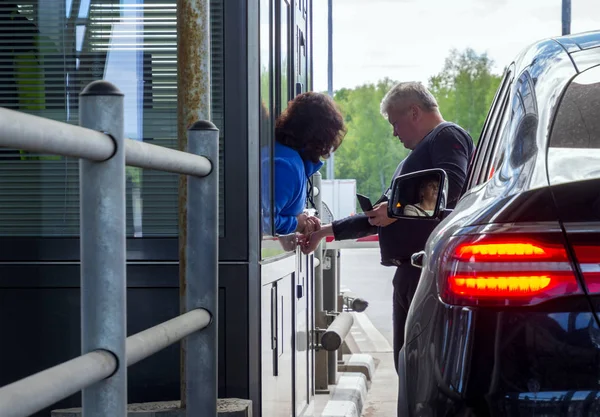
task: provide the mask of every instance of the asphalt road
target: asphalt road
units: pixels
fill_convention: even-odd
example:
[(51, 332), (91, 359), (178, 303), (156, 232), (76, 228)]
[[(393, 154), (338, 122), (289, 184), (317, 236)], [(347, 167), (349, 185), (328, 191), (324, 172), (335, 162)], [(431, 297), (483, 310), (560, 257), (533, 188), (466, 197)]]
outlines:
[(365, 313), (376, 329), (392, 344), (392, 279), (395, 271), (394, 267), (385, 267), (380, 265), (379, 248), (375, 249), (341, 249), (341, 287), (349, 289), (358, 296), (367, 300), (369, 305)]

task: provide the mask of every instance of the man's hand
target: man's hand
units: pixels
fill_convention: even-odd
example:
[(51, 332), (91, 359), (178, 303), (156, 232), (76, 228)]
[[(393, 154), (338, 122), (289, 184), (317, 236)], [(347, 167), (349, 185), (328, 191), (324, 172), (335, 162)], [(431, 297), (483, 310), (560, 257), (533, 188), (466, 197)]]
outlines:
[(387, 211), (388, 207), (388, 202), (383, 202), (374, 206), (373, 211), (368, 211), (363, 213), (369, 217), (369, 223), (374, 226), (385, 227), (395, 222), (398, 219), (390, 218), (389, 219)]

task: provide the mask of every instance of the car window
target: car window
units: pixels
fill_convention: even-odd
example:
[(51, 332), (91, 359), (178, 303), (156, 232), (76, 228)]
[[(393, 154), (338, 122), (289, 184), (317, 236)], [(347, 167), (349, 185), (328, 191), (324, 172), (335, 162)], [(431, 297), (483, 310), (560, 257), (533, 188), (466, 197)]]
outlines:
[(555, 115), (554, 123), (550, 137), (547, 161), (549, 180), (551, 184), (556, 184), (595, 178), (600, 178), (600, 66), (596, 66), (576, 76), (567, 87)]
[(469, 179), (467, 182), (467, 190), (481, 183), (483, 178), (488, 176), (487, 167), (496, 146), (497, 133), (504, 115), (512, 81), (512, 70), (510, 67), (506, 72), (494, 99), (484, 125), (476, 150), (473, 161), (471, 165)]
[(530, 72), (526, 70), (521, 73), (516, 83), (514, 91), (510, 104), (510, 118), (504, 125), (504, 130), (491, 163), (490, 171), (494, 172), (500, 170), (500, 180), (506, 180), (512, 177), (516, 169), (521, 168), (530, 161), (537, 151), (536, 135), (538, 122), (537, 104)]

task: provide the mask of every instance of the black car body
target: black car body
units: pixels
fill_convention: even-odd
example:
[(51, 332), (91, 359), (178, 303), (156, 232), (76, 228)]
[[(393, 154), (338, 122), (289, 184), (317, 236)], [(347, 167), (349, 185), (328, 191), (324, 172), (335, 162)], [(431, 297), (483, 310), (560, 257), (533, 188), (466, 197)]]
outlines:
[(428, 240), (423, 259), (421, 279), (410, 310), (406, 328), (406, 343), (400, 354), (399, 416), (600, 416), (600, 166), (600, 31), (541, 41), (525, 50), (506, 70), (484, 126), (471, 167), (464, 194), (452, 213), (440, 223)]

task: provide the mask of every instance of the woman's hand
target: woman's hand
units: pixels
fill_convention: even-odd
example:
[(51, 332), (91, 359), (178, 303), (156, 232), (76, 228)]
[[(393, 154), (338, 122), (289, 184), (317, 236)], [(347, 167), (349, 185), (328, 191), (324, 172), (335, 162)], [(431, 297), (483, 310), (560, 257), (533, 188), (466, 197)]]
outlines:
[(313, 232), (317, 231), (321, 229), (321, 224), (320, 219), (314, 216), (310, 216), (306, 213), (302, 213), (297, 216), (298, 225), (296, 231), (296, 232), (304, 234), (309, 234)]
[(314, 216), (308, 216), (306, 220), (306, 226), (304, 232), (306, 234), (312, 233), (317, 231), (321, 229), (321, 223), (319, 218)]

